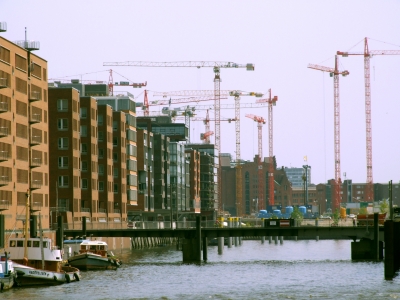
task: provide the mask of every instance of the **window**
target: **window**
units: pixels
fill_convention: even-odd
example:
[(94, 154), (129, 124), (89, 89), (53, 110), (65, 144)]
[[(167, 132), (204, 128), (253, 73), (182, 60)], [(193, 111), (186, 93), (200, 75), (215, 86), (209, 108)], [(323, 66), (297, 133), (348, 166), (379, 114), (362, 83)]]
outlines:
[(113, 161), (116, 162), (118, 161), (118, 154), (114, 152), (113, 155)]
[(99, 182), (99, 186), (98, 187), (99, 191), (104, 191), (104, 182), (100, 181)]
[(81, 144), (81, 153), (83, 154), (87, 154), (87, 144)]
[(114, 193), (118, 193), (118, 184), (114, 184)]
[(104, 175), (104, 165), (100, 164), (98, 166), (98, 174), (100, 175)]
[(68, 100), (66, 99), (58, 99), (57, 102), (57, 107), (58, 111), (64, 111), (64, 112), (68, 111)]
[(118, 121), (113, 121), (113, 131), (117, 131), (118, 127)]
[(68, 119), (58, 119), (58, 130), (67, 130), (68, 128)]
[(114, 178), (118, 178), (118, 173), (119, 169), (118, 168), (114, 168), (113, 171), (113, 176)]
[(100, 148), (98, 150), (98, 156), (101, 160), (104, 156), (104, 149)]
[(82, 166), (81, 170), (83, 171), (87, 171), (88, 167), (88, 165), (87, 161), (82, 161)]
[(59, 176), (58, 179), (58, 186), (61, 187), (68, 187), (69, 185), (69, 179), (67, 175), (62, 175), (64, 176)]
[(99, 114), (101, 115), (98, 115), (98, 125), (103, 125), (103, 115)]
[(58, 167), (61, 168), (68, 168), (68, 157), (58, 157)]
[(58, 149), (64, 149), (62, 150), (68, 149), (68, 138), (64, 137), (60, 137), (62, 138), (58, 138)]
[(87, 137), (87, 127), (86, 125), (82, 125), (80, 128), (80, 136), (83, 137)]
[(113, 137), (113, 145), (115, 148), (118, 144), (118, 138), (117, 137)]
[(82, 119), (86, 119), (87, 117), (87, 108), (85, 107), (81, 107), (80, 110), (80, 118)]
[(88, 187), (88, 179), (84, 178), (86, 179), (83, 178), (81, 184), (82, 189), (87, 189)]
[(99, 142), (103, 142), (104, 138), (104, 132), (103, 131), (99, 131), (98, 134), (98, 140)]

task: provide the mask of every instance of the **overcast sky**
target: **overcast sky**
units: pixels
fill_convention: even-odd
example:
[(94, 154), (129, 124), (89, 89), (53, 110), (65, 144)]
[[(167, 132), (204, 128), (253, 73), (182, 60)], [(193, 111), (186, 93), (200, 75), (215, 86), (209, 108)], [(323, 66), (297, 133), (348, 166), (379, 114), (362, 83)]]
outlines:
[[(8, 31), (1, 36), (12, 41), (23, 40), (28, 28), (28, 40), (39, 40), (41, 48), (35, 53), (48, 61), (48, 78), (58, 78), (108, 81), (108, 67), (104, 67), (102, 62), (143, 61), (163, 62), (174, 61), (229, 61), (241, 64), (255, 63), (255, 72), (249, 72), (244, 69), (221, 69), (221, 90), (266, 91), (270, 88), (280, 98), (274, 109), (274, 153), (279, 167), (302, 167), (306, 155), (311, 166), (313, 183), (323, 183), (334, 177), (333, 116), (333, 80), (329, 74), (306, 68), (309, 63), (333, 67), (336, 51), (363, 51), (363, 39), (369, 37), (369, 50), (400, 50), (400, 1), (337, 0), (333, 1), (220, 1), (164, 1), (80, 0), (58, 1), (0, 0), (0, 22), (7, 22)], [(371, 59), (373, 182), (387, 183), (390, 179), (397, 183), (400, 179), (399, 137), (400, 119), (400, 95), (399, 90), (400, 56), (376, 56)], [(341, 172), (346, 174), (346, 178), (361, 183), (366, 181), (364, 69), (363, 57), (340, 58), (340, 69), (350, 71), (349, 77), (340, 77), (341, 145)], [(214, 89), (212, 68), (159, 68), (114, 67), (114, 82), (128, 79), (134, 82), (147, 82), (149, 91), (210, 90)], [(257, 124), (243, 115), (251, 113), (268, 118), (267, 109), (241, 110), (241, 159), (251, 160), (257, 152)], [(235, 125), (221, 122), (221, 152), (229, 152), (235, 157)], [(192, 142), (200, 142), (199, 135), (205, 130), (202, 122), (191, 122)], [(263, 155), (268, 157), (268, 125), (263, 126)], [(136, 96), (139, 103), (143, 101), (142, 90), (123, 88)], [(221, 117), (234, 117), (234, 110), (221, 110)], [(241, 101), (247, 103), (256, 101), (253, 97), (242, 97)], [(220, 103), (235, 103), (231, 98)], [(150, 91), (150, 101), (154, 99)], [(198, 116), (205, 115), (199, 111)]]

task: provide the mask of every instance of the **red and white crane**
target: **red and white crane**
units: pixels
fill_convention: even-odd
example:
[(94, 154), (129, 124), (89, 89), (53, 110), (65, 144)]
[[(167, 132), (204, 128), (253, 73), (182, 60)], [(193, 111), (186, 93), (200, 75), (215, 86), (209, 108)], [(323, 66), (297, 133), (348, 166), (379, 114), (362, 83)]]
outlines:
[(338, 70), (338, 57), (336, 54), (335, 59), (335, 67), (333, 68), (312, 64), (308, 64), (308, 68), (330, 73), (331, 77), (333, 74), (334, 82), (334, 152), (335, 174), (335, 182), (333, 190), (334, 197), (333, 206), (334, 211), (340, 208), (341, 196), (341, 188), (342, 184), (340, 176), (341, 174), (341, 165), (340, 142), (340, 108), (339, 85), (339, 75), (346, 76), (350, 74), (347, 70), (341, 71)]
[[(144, 67), (194, 67), (198, 68), (207, 67), (212, 67), (214, 72), (214, 86), (215, 108), (215, 147), (219, 154), (221, 148), (220, 115), (220, 68), (244, 68), (249, 71), (254, 71), (254, 64), (249, 63), (245, 64), (240, 64), (232, 62), (210, 61), (189, 61), (167, 62), (156, 62), (134, 61), (126, 61), (124, 62), (104, 62), (102, 66), (121, 66)], [(221, 176), (220, 157), (218, 160), (217, 172), (218, 186), (217, 194), (218, 202), (218, 208), (219, 212), (222, 212), (221, 189)]]
[[(268, 196), (268, 200), (269, 205), (274, 205), (275, 187), (274, 182), (274, 172), (275, 166), (274, 168), (273, 153), (273, 108), (278, 100), (278, 96), (272, 97), (272, 92), (269, 88), (269, 97), (265, 99), (260, 99), (255, 102), (258, 103), (268, 103), (268, 117), (269, 147), (268, 180), (268, 188), (269, 192)], [(266, 209), (266, 204), (264, 207), (264, 199), (263, 197), (261, 203), (259, 202), (260, 209)]]
[(371, 56), (376, 55), (400, 55), (400, 50), (369, 50), (368, 43), (368, 39), (366, 36), (364, 39), (364, 52), (349, 52), (337, 51), (337, 55), (341, 55), (342, 57), (355, 56), (364, 56), (364, 70), (365, 92), (365, 105), (366, 127), (366, 151), (367, 173), (367, 184), (366, 195), (365, 200), (369, 202), (374, 201), (373, 179), (372, 156), (372, 135), (371, 112), (371, 103), (370, 80), (370, 60)]
[(266, 123), (265, 119), (263, 117), (254, 115), (255, 114), (246, 114), (245, 116), (251, 119), (256, 122), (257, 122), (258, 132), (258, 200), (259, 198), (258, 204), (258, 208), (259, 210), (264, 209), (264, 175), (262, 165), (262, 155), (263, 157), (262, 148), (262, 125)]

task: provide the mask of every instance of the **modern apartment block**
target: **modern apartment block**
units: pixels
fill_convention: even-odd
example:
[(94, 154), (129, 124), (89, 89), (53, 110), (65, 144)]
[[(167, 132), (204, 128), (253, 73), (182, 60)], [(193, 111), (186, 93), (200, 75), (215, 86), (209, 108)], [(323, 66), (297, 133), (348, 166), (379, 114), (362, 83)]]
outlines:
[(59, 89), (49, 88), (49, 138), (54, 142), (49, 145), (49, 176), (52, 181), (49, 187), (52, 224), (52, 229), (56, 221), (57, 214), (63, 215), (65, 223), (69, 224), (80, 221), (82, 216), (81, 209), (82, 190), (80, 185), (81, 175), (80, 131), (80, 117), (79, 110), (80, 104), (79, 93), (76, 89), (68, 88)]
[(155, 212), (162, 212), (170, 209), (170, 194), (167, 188), (170, 184), (170, 173), (169, 166), (170, 162), (169, 151), (169, 145), (170, 141), (168, 137), (158, 133), (154, 134), (154, 208)]
[(187, 184), (189, 191), (187, 192), (188, 198), (185, 209), (187, 211), (191, 211), (195, 213), (201, 213), (200, 187), (200, 152), (196, 150), (186, 148), (185, 152), (186, 154), (186, 161), (188, 162), (187, 171), (187, 176), (186, 181), (190, 184)]
[[(116, 96), (103, 96), (95, 97), (97, 101), (98, 105), (107, 105), (111, 106), (114, 112), (120, 112), (125, 114), (125, 137), (118, 142), (118, 138), (114, 136), (112, 154), (114, 163), (120, 163), (122, 168), (122, 162), (126, 161), (126, 171), (121, 168), (121, 172), (119, 172), (122, 176), (126, 177), (126, 187), (122, 183), (120, 187), (116, 185), (115, 188), (118, 188), (118, 192), (123, 194), (126, 192), (126, 202), (128, 206), (138, 206), (138, 183), (137, 160), (137, 143), (136, 120), (136, 105), (132, 94), (127, 93), (125, 94), (120, 94)], [(125, 153), (118, 147), (124, 147), (121, 142), (123, 141), (126, 149)], [(121, 152), (120, 155), (116, 152)], [(114, 195), (116, 192), (114, 188)], [(118, 151), (114, 150), (119, 149)]]
[(49, 168), (48, 109), (47, 86), (47, 61), (31, 52), (40, 48), (37, 42), (25, 41), (12, 42), (0, 36), (0, 210), (4, 216), (6, 229), (22, 230), (26, 217), (25, 213), (27, 200), (30, 204), (30, 212), (32, 213), (40, 211), (43, 228), (49, 228)]
[[(303, 176), (305, 174), (305, 170), (304, 168), (300, 168), (290, 167), (291, 168), (285, 167), (284, 169), (289, 180), (292, 184), (293, 187), (301, 187), (304, 185), (304, 181)], [(307, 172), (308, 174), (307, 179), (308, 185), (310, 185), (312, 181), (311, 180), (311, 168), (307, 168)]]

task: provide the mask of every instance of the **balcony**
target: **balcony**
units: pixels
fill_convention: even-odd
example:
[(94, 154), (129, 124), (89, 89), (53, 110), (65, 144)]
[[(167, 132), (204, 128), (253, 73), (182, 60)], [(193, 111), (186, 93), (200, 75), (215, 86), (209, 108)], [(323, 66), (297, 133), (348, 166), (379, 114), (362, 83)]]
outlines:
[(39, 91), (31, 91), (29, 95), (29, 101), (31, 101), (32, 102), (41, 100), (40, 97), (41, 99), (41, 95)]
[(0, 127), (0, 137), (7, 137), (9, 134), (9, 128), (7, 127)]
[(0, 78), (0, 89), (6, 88), (8, 87), (7, 84), (7, 78)]
[(32, 136), (30, 143), (31, 146), (40, 145), (42, 142), (42, 137), (40, 136)]
[(41, 114), (32, 114), (30, 117), (30, 121), (29, 119), (30, 124), (40, 123), (41, 121)]
[(90, 208), (87, 208), (81, 207), (81, 212), (84, 213), (90, 213)]
[(0, 102), (0, 113), (8, 112), (9, 110), (8, 108), (9, 106), (7, 102)]
[(31, 183), (30, 189), (33, 190), (40, 189), (42, 186), (43, 185), (41, 180), (32, 180)]
[(120, 213), (120, 209), (114, 209), (114, 213), (118, 213), (119, 214)]
[(106, 209), (102, 208), (100, 208), (99, 207), (98, 212), (101, 213), (105, 214), (106, 213)]
[(7, 161), (9, 159), (9, 155), (8, 151), (0, 151), (0, 162), (5, 161)]
[(32, 212), (36, 212), (41, 210), (42, 206), (42, 203), (40, 202), (33, 202), (30, 207), (30, 211)]
[(42, 164), (42, 159), (40, 158), (32, 158), (30, 166), (32, 167), (30, 168), (40, 167)]
[(0, 186), (3, 186), (8, 185), (8, 184), (10, 181), (8, 176), (0, 176)]
[(0, 211), (8, 210), (10, 206), (10, 201), (8, 200), (0, 200)]

